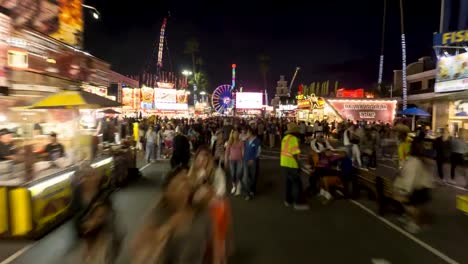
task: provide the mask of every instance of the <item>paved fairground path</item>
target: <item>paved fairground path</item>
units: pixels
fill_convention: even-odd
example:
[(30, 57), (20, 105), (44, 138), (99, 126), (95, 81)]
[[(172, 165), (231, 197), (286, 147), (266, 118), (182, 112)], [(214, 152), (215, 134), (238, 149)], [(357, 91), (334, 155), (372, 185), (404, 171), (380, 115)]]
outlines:
[[(283, 188), (284, 184), (279, 165), (279, 151), (265, 149), (261, 157), (258, 195), (252, 201), (246, 201), (239, 197), (231, 197), (233, 216), (235, 253), (228, 263), (248, 264), (333, 263), (390, 263), (403, 264), (407, 263), (442, 264), (468, 263), (468, 217), (455, 210), (455, 195), (464, 191), (445, 186), (437, 188), (434, 192), (434, 200), (429, 206), (433, 214), (434, 221), (432, 226), (415, 235), (411, 235), (404, 230), (392, 214), (382, 218), (375, 214), (375, 203), (364, 194), (357, 201), (345, 200), (337, 200), (324, 206), (317, 198), (311, 199), (311, 211), (296, 211), (283, 205)], [(169, 168), (168, 162), (158, 162), (142, 167), (143, 178), (129, 186), (121, 189), (114, 194), (114, 206), (117, 212), (117, 224), (121, 232), (125, 234), (125, 241), (117, 263), (130, 263), (128, 256), (128, 242), (142, 222), (149, 208), (158, 201), (160, 180)], [(79, 245), (74, 239), (72, 222), (68, 221), (38, 241), (14, 241), (4, 240), (0, 242), (0, 264), (19, 263), (49, 264), (54, 263), (81, 263), (77, 258)], [(390, 169), (380, 168), (378, 173), (391, 173)]]

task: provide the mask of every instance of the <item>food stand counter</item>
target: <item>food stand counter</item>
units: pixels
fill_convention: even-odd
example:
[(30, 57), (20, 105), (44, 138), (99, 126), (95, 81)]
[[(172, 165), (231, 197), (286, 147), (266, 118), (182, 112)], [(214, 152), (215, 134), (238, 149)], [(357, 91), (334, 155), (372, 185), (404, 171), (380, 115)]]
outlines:
[(73, 166), (66, 169), (51, 169), (39, 173), (34, 180), (21, 184), (18, 179), (9, 180), (1, 182), (0, 191), (0, 233), (2, 236), (27, 237), (34, 237), (42, 235), (54, 227), (69, 216), (71, 212), (72, 190), (72, 180), (77, 168)]

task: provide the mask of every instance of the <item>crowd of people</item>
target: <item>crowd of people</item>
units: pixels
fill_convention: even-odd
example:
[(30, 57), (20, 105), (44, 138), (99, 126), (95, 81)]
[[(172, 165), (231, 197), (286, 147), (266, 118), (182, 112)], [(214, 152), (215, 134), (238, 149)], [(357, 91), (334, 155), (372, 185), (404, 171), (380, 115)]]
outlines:
[[(358, 171), (375, 172), (379, 162), (385, 159), (397, 161), (398, 176), (394, 180), (394, 199), (401, 202), (405, 227), (412, 232), (416, 232), (426, 223), (423, 209), (431, 199), (434, 177), (432, 159), (437, 167), (440, 178), (444, 179), (443, 164), (451, 162), (451, 180), (455, 177), (455, 168), (464, 166), (466, 143), (464, 130), (460, 129), (456, 135), (449, 136), (447, 130), (440, 130), (434, 133), (424, 127), (411, 134), (407, 126), (362, 122), (323, 122), (306, 123), (293, 120), (272, 118), (268, 119), (214, 118), (202, 119), (172, 119), (152, 117), (140, 120), (125, 119), (114, 123), (120, 130), (120, 137), (133, 136), (148, 163), (166, 159), (170, 160), (171, 170), (164, 179), (162, 196), (150, 213), (134, 240), (132, 248), (134, 263), (189, 263), (225, 263), (232, 252), (232, 227), (228, 195), (241, 196), (248, 201), (254, 199), (257, 194), (257, 184), (260, 168), (260, 156), (263, 148), (280, 149), (280, 164), (285, 182), (284, 205), (297, 210), (309, 210), (308, 199), (318, 196), (325, 205), (338, 196), (350, 197)], [(92, 210), (94, 214), (112, 212), (108, 199), (102, 199), (99, 205), (100, 211)], [(89, 227), (85, 224), (79, 228), (84, 234)], [(84, 196), (88, 202), (93, 198)]]

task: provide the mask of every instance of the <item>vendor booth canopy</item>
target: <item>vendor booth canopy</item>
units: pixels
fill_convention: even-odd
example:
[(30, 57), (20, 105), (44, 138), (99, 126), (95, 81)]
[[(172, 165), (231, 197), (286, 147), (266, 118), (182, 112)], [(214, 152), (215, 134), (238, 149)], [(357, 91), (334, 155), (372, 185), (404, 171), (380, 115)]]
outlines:
[(409, 116), (419, 116), (428, 117), (432, 115), (422, 109), (415, 107), (411, 107), (413, 108), (408, 108), (399, 112), (399, 114)]
[(429, 113), (419, 108), (415, 107), (410, 107), (412, 108), (408, 108), (399, 112), (400, 115), (411, 116), (412, 116), (412, 129), (410, 130), (414, 131), (415, 129), (415, 117), (417, 116), (424, 117), (428, 117), (432, 115)]
[(99, 111), (105, 114), (121, 114), (121, 113), (112, 109), (106, 109), (101, 111)]
[(122, 105), (117, 102), (98, 95), (83, 91), (63, 91), (47, 97), (37, 102), (30, 106), (30, 108), (35, 109), (52, 109), (57, 108), (64, 109), (93, 109), (109, 107), (119, 107)]

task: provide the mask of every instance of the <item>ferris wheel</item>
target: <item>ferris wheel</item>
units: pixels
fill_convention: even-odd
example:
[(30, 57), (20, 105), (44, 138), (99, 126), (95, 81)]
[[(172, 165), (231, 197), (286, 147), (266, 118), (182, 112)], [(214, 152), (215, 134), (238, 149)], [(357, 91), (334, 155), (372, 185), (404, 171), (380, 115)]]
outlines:
[(231, 85), (230, 85), (224, 84), (226, 85), (221, 85), (217, 87), (214, 91), (212, 95), (212, 105), (215, 110), (220, 114), (224, 114), (226, 110), (232, 106), (233, 95), (232, 94), (231, 89)]

